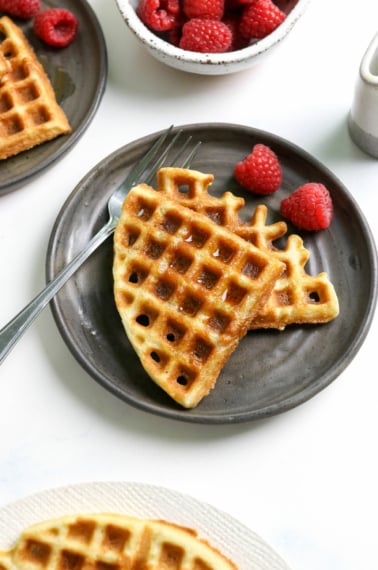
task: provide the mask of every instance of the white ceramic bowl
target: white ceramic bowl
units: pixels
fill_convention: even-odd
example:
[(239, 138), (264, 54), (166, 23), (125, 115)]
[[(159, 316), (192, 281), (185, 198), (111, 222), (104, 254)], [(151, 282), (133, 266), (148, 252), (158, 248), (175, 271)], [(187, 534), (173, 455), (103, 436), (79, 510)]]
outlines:
[(219, 54), (206, 54), (187, 51), (176, 47), (161, 39), (146, 27), (136, 14), (135, 9), (139, 0), (116, 0), (119, 9), (127, 25), (139, 40), (156, 59), (172, 67), (188, 72), (207, 75), (219, 75), (233, 73), (250, 67), (264, 56), (268, 54), (285, 38), (302, 15), (310, 0), (277, 0), (277, 4), (287, 13), (286, 19), (276, 30), (266, 37), (245, 48), (231, 52)]

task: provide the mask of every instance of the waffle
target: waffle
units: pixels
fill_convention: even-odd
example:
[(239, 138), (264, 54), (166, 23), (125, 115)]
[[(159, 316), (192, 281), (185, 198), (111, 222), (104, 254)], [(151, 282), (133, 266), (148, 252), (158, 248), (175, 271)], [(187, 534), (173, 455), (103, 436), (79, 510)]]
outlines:
[(196, 531), (164, 521), (140, 519), (114, 514), (90, 514), (88, 515), (67, 515), (57, 519), (36, 524), (24, 530), (10, 551), (0, 551), (0, 570), (161, 570), (237, 570), (237, 566), (207, 541), (199, 537)]
[(70, 133), (71, 128), (63, 111), (56, 101), (54, 90), (42, 66), (39, 62), (34, 52), (20, 28), (8, 16), (3, 16), (0, 20), (0, 34), (3, 38), (0, 44), (0, 53), (9, 63), (10, 71), (4, 73), (0, 86), (0, 159), (5, 159), (42, 143), (53, 139), (62, 134)]
[(120, 218), (114, 234), (114, 254), (113, 269), (115, 302), (127, 335), (149, 376), (178, 403), (185, 408), (193, 408), (213, 388), (220, 371), (248, 329), (252, 318), (269, 296), (276, 281), (283, 269), (283, 264), (226, 229), (216, 224), (203, 215), (184, 207), (177, 208), (177, 200), (171, 200), (145, 184), (140, 184), (132, 189), (124, 201)]
[(0, 85), (8, 72), (10, 71), (10, 65), (9, 61), (5, 58), (3, 54), (0, 51)]
[(178, 168), (162, 168), (158, 174), (158, 191), (179, 202), (184, 206), (207, 216), (216, 223), (227, 228), (240, 237), (251, 243), (274, 258), (284, 263), (285, 270), (277, 281), (270, 297), (251, 321), (250, 329), (265, 328), (283, 329), (289, 324), (311, 324), (328, 322), (336, 317), (339, 312), (338, 299), (335, 290), (326, 273), (322, 272), (314, 277), (306, 273), (305, 266), (310, 256), (309, 251), (304, 247), (302, 238), (294, 234), (288, 235), (284, 249), (279, 249), (272, 244), (287, 233), (287, 225), (283, 220), (270, 225), (266, 223), (268, 211), (265, 205), (258, 205), (249, 223), (243, 223), (239, 217), (239, 212), (244, 205), (244, 200), (227, 191), (220, 199), (208, 194), (208, 188), (214, 180), (213, 175)]

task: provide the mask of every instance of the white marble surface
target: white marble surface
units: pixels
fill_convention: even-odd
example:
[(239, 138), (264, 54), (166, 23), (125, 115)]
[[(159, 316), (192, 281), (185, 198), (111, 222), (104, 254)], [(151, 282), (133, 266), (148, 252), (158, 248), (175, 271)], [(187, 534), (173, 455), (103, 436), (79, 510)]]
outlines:
[[(276, 417), (255, 423), (231, 426), (190, 425), (152, 416), (125, 405), (96, 384), (77, 364), (63, 342), (47, 309), (0, 367), (0, 506), (29, 494), (55, 486), (97, 480), (123, 480), (157, 484), (189, 494), (225, 510), (262, 536), (284, 557), (293, 570), (368, 570), (376, 568), (376, 515), (378, 511), (376, 437), (378, 433), (376, 351), (378, 336), (378, 318), (374, 319), (368, 337), (353, 362), (326, 390), (296, 409)], [(44, 266), (47, 243), (53, 223), (62, 203), (81, 178), (101, 159), (125, 143), (171, 124), (212, 121), (241, 123), (271, 131), (294, 142), (317, 157), (339, 177), (357, 199), (377, 238), (378, 189), (378, 161), (363, 154), (350, 140), (346, 123), (360, 60), (378, 25), (378, 4), (373, 0), (360, 0), (357, 6), (347, 6), (343, 0), (312, 0), (303, 19), (271, 58), (264, 60), (256, 68), (228, 77), (189, 76), (162, 65), (141, 50), (127, 31), (113, 0), (91, 0), (105, 32), (109, 55), (109, 75), (106, 93), (93, 123), (71, 153), (27, 186), (0, 198), (1, 324), (5, 324), (44, 284)]]

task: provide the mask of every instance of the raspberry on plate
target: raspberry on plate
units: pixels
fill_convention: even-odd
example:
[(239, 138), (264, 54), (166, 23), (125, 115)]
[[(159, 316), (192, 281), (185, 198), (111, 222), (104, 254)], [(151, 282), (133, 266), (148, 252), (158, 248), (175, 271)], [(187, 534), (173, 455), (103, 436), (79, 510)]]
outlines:
[(40, 0), (0, 0), (0, 10), (8, 14), (19, 18), (26, 19), (32, 18), (34, 16), (40, 11), (41, 7)]
[(163, 32), (172, 29), (177, 24), (177, 20), (180, 13), (180, 7), (179, 0), (141, 0), (137, 8), (137, 14), (142, 21), (147, 27), (156, 32)]
[(224, 14), (224, 0), (183, 0), (183, 11), (185, 15), (188, 19), (197, 18), (204, 18), (216, 20), (221, 20)]
[(250, 4), (246, 5), (242, 14), (239, 29), (240, 33), (245, 37), (249, 39), (255, 38), (260, 39), (265, 37), (275, 30), (286, 18), (286, 14), (281, 10), (278, 7), (272, 0), (252, 0)]
[(234, 176), (239, 183), (245, 188), (254, 193), (262, 195), (270, 194), (278, 190), (281, 184), (282, 178), (282, 170), (277, 157), (273, 150), (263, 144), (257, 144), (253, 147), (252, 151), (244, 160), (237, 163), (234, 169)]
[(75, 15), (67, 9), (51, 8), (52, 9), (47, 9), (37, 14), (34, 19), (34, 33), (47, 44), (56, 47), (64, 47), (70, 44), (76, 36), (79, 25), (79, 23)]
[(180, 48), (191, 51), (205, 53), (220, 53), (225, 52), (230, 48), (232, 41), (232, 33), (229, 27), (224, 23), (218, 20), (214, 20), (197, 18), (193, 18), (186, 22), (182, 29), (182, 35), (179, 46)]
[(324, 229), (330, 225), (333, 217), (333, 206), (332, 199), (328, 190), (323, 184), (311, 182), (303, 185), (296, 190), (281, 202), (280, 211), (281, 215), (287, 219), (297, 227), (304, 230), (313, 231)]

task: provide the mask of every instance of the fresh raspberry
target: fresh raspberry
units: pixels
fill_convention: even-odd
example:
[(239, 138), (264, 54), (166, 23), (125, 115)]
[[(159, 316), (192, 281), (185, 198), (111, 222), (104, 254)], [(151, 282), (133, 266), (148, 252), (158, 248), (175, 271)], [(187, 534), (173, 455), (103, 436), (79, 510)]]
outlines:
[(168, 42), (177, 47), (179, 47), (179, 43), (181, 38), (182, 32), (182, 27), (188, 20), (182, 12), (178, 16), (175, 24), (173, 27), (166, 31), (164, 35), (161, 35), (161, 37), (164, 37)]
[(190, 19), (197, 18), (203, 18), (215, 20), (221, 20), (223, 16), (224, 12), (224, 0), (183, 0), (183, 11), (186, 16)]
[(40, 0), (0, 0), (0, 10), (6, 13), (19, 18), (26, 19), (31, 18), (40, 11), (41, 7)]
[(225, 11), (230, 11), (237, 10), (242, 7), (252, 2), (254, 0), (225, 0)]
[(232, 34), (230, 28), (223, 22), (216, 20), (193, 18), (183, 25), (182, 31), (182, 35), (179, 46), (180, 48), (191, 51), (205, 53), (220, 53), (225, 52), (230, 48), (232, 40)]
[(137, 14), (145, 25), (152, 30), (158, 32), (166, 31), (172, 28), (177, 24), (177, 20), (180, 12), (180, 7), (179, 0), (141, 0), (137, 8)]
[(312, 231), (326, 228), (330, 225), (333, 215), (333, 203), (329, 191), (323, 184), (310, 182), (303, 185), (296, 190), (281, 202), (280, 211), (281, 215), (287, 219), (300, 229)]
[(257, 144), (253, 147), (252, 151), (244, 160), (237, 163), (234, 169), (234, 175), (237, 181), (245, 188), (256, 194), (265, 195), (271, 194), (279, 189), (282, 179), (282, 171), (276, 154), (267, 146), (263, 144)]
[(222, 21), (230, 28), (232, 35), (232, 42), (229, 51), (233, 51), (245, 48), (249, 45), (249, 40), (243, 37), (239, 32), (239, 27), (240, 17), (238, 12), (227, 12), (224, 17)]
[(275, 30), (286, 18), (286, 14), (275, 5), (272, 0), (254, 0), (244, 8), (239, 29), (240, 33), (245, 37), (249, 39), (255, 38), (260, 39), (265, 37)]
[(78, 20), (74, 14), (67, 9), (51, 8), (43, 11), (36, 15), (34, 19), (34, 33), (43, 41), (49, 45), (57, 47), (64, 47), (71, 43), (76, 36), (79, 25)]
[(182, 27), (180, 26), (173, 26), (172, 28), (167, 31), (165, 35), (165, 39), (171, 44), (176, 47), (179, 47), (179, 43), (181, 38), (181, 31)]

